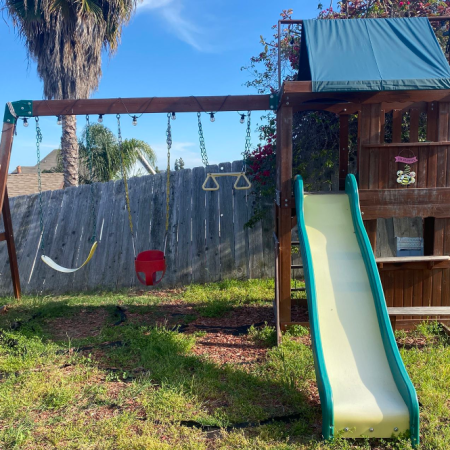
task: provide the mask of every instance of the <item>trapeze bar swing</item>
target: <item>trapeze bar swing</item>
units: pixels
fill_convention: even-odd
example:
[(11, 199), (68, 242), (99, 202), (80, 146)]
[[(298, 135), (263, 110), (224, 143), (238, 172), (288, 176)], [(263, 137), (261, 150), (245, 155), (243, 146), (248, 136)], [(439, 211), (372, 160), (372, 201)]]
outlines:
[(86, 259), (78, 268), (67, 268), (60, 265), (44, 254), (45, 249), (44, 240), (44, 219), (42, 199), (41, 169), (40, 166), (40, 145), (42, 142), (42, 135), (39, 123), (39, 117), (35, 117), (36, 125), (36, 141), (37, 155), (38, 177), (39, 201), (40, 223), (40, 245), (42, 253), (41, 260), (52, 269), (59, 272), (68, 274), (76, 272), (85, 266), (92, 258), (97, 248), (98, 244), (96, 237), (96, 214), (93, 194), (92, 173), (92, 144), (90, 136), (90, 127), (89, 116), (86, 114), (86, 147), (88, 151), (89, 158), (90, 190), (90, 201), (92, 214), (93, 228), (92, 236), (91, 238), (92, 246)]
[[(237, 190), (247, 190), (251, 188), (251, 183), (244, 172), (231, 172), (227, 173), (208, 173), (206, 178), (202, 186), (203, 191), (217, 191), (220, 187), (216, 179), (216, 178), (221, 177), (229, 177), (233, 176), (237, 177), (233, 187)], [(238, 186), (239, 182), (240, 182), (241, 178), (246, 182), (246, 186)], [(208, 181), (211, 179), (215, 185), (212, 187), (207, 187)]]
[[(217, 178), (222, 177), (237, 177), (233, 186), (235, 190), (246, 190), (250, 189), (252, 185), (245, 172), (246, 170), (245, 159), (249, 156), (251, 145), (251, 112), (248, 110), (247, 117), (247, 130), (245, 142), (245, 146), (243, 168), (241, 172), (213, 173), (207, 173), (207, 176), (201, 188), (205, 191), (216, 191), (220, 189), (219, 183), (217, 182)], [(198, 122), (198, 129), (200, 146), (202, 161), (205, 166), (208, 166), (208, 159), (201, 120), (201, 113), (197, 112)], [(243, 186), (239, 186), (239, 183), (242, 178), (247, 183)], [(245, 114), (237, 113), (241, 115), (241, 123), (244, 123), (245, 118)], [(210, 179), (215, 184), (211, 187), (207, 187), (207, 186)], [(214, 117), (213, 112), (210, 117)]]

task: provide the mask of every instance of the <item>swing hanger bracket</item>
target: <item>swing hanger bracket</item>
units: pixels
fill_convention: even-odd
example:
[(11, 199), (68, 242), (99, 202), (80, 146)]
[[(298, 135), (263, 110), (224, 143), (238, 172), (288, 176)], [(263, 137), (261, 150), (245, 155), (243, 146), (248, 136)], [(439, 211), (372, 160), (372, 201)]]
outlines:
[(4, 117), (3, 122), (10, 124), (16, 124), (19, 117), (33, 117), (33, 102), (30, 100), (22, 100), (14, 102), (6, 102)]

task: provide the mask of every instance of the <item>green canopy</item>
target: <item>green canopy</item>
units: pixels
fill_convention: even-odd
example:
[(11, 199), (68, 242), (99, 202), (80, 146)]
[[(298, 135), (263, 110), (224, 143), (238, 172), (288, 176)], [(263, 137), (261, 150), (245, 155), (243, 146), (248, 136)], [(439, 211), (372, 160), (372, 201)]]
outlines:
[(312, 92), (319, 92), (406, 90), (450, 89), (450, 68), (427, 18), (400, 18), (393, 19), (308, 20), (303, 22), (298, 80), (312, 81)]

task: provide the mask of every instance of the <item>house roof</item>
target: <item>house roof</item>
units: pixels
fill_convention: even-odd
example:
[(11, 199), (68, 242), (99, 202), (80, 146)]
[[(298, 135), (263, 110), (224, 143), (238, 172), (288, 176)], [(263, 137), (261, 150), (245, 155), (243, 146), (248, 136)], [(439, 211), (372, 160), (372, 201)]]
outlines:
[[(38, 177), (37, 173), (21, 173), (19, 174), (9, 174), (7, 182), (8, 196), (11, 197), (34, 194), (38, 192)], [(42, 191), (57, 190), (63, 188), (64, 176), (62, 173), (43, 173), (41, 175)]]
[(333, 92), (450, 89), (450, 68), (437, 40), (429, 21), (426, 17), (416, 18), (340, 20), (307, 20), (303, 22), (300, 53), (300, 60), (298, 81), (312, 81), (312, 92)]
[[(50, 170), (58, 166), (58, 157), (59, 149), (55, 149), (42, 159), (40, 165), (41, 171)], [(15, 170), (10, 173), (17, 174), (19, 173), (24, 174), (28, 174), (37, 173), (38, 169), (37, 165), (33, 166), (18, 166)]]

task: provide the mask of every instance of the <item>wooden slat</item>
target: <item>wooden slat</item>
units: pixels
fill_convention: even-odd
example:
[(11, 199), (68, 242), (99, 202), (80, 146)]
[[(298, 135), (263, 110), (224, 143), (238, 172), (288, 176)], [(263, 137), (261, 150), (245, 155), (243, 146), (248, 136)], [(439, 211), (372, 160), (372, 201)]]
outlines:
[[(404, 271), (400, 271), (396, 273), (394, 280), (394, 299), (393, 306), (396, 307), (400, 307), (404, 306)], [(399, 319), (403, 318), (404, 317), (400, 316)]]
[(360, 189), (369, 189), (369, 169), (370, 155), (369, 151), (365, 149), (363, 145), (370, 142), (370, 133), (371, 111), (371, 107), (368, 105), (364, 105), (361, 109), (359, 116), (359, 136), (358, 157), (359, 186)]
[(206, 202), (205, 197), (206, 192), (201, 188), (206, 176), (206, 172), (203, 167), (193, 168), (193, 186), (192, 209), (192, 236), (193, 241), (192, 246), (192, 264), (193, 282), (198, 283), (202, 283), (206, 282), (206, 266), (205, 243), (205, 206)]
[(184, 195), (180, 196), (179, 204), (174, 206), (179, 208), (178, 241), (177, 261), (178, 275), (177, 285), (188, 285), (192, 279), (192, 244), (191, 240), (192, 200), (193, 193), (192, 188), (192, 173), (191, 169), (186, 169), (181, 171), (180, 172), (180, 190)]
[[(162, 282), (161, 286), (173, 286), (177, 284), (178, 280), (178, 269), (177, 265), (178, 255), (178, 242), (179, 223), (180, 203), (187, 200), (181, 189), (181, 179), (178, 173), (174, 171), (171, 171), (170, 180), (170, 191), (169, 214), (169, 227), (167, 231), (167, 242), (165, 251), (166, 261), (166, 273)], [(165, 208), (164, 210), (164, 218), (165, 216)]]
[[(405, 270), (407, 271), (404, 271), (403, 302), (403, 306), (408, 307), (412, 307), (413, 305), (413, 293), (414, 275), (414, 271), (410, 270)], [(405, 319), (409, 319), (412, 317), (410, 316), (406, 315), (402, 317)]]
[[(225, 188), (219, 179), (221, 187), (218, 191), (210, 191), (206, 192), (206, 245), (205, 249), (206, 265), (206, 276), (208, 282), (215, 282), (220, 280), (220, 249), (219, 226), (220, 221), (219, 200), (219, 190)], [(206, 173), (218, 173), (219, 169), (217, 165), (211, 165), (206, 167)]]
[[(102, 197), (99, 201), (97, 212), (98, 246), (97, 250), (92, 262), (88, 267), (89, 272), (88, 277), (88, 286), (98, 286), (98, 289), (106, 288), (106, 270), (113, 270), (111, 263), (110, 256), (113, 251), (113, 241), (116, 227), (118, 226), (118, 222), (122, 222), (124, 218), (123, 214), (119, 217), (115, 216), (115, 207), (116, 202), (123, 202), (123, 191), (120, 191), (120, 197), (116, 195), (116, 191), (119, 187), (119, 182), (110, 181), (104, 184), (101, 190)], [(103, 270), (98, 270), (100, 266)]]
[(450, 213), (450, 189), (445, 188), (435, 189), (429, 189), (425, 188), (421, 189), (405, 189), (367, 190), (360, 190), (360, 202), (364, 220), (378, 218), (401, 217), (449, 217)]
[(370, 144), (364, 144), (363, 147), (367, 149), (376, 148), (382, 150), (388, 150), (392, 148), (419, 148), (423, 147), (427, 148), (432, 147), (447, 147), (450, 145), (450, 141), (444, 140), (443, 141), (431, 142), (419, 142), (401, 143), (403, 142), (395, 143), (396, 142), (390, 143), (386, 143), (376, 144), (378, 143)]
[(433, 314), (434, 315), (450, 315), (450, 307), (388, 307), (388, 311), (389, 315), (399, 315), (403, 314), (414, 315), (424, 315), (424, 316)]
[(419, 140), (419, 125), (420, 113), (419, 109), (415, 108), (410, 109), (410, 128), (409, 126), (410, 143), (417, 143)]
[(395, 263), (418, 262), (431, 262), (450, 261), (450, 256), (441, 255), (434, 255), (430, 256), (416, 256), (394, 257), (377, 257), (376, 260), (377, 263)]
[[(248, 190), (233, 190), (234, 201), (233, 199), (234, 208), (233, 212), (234, 234), (235, 274), (236, 278), (245, 278), (249, 276), (249, 243), (248, 238), (249, 234), (249, 230), (244, 226), (247, 221), (248, 207), (249, 207)], [(234, 161), (232, 164), (232, 170), (233, 172), (242, 170), (242, 161)]]
[(345, 180), (348, 173), (349, 141), (349, 115), (345, 114), (341, 114), (339, 120), (340, 118), (340, 129), (339, 133), (340, 139), (339, 162), (339, 190), (345, 190)]

